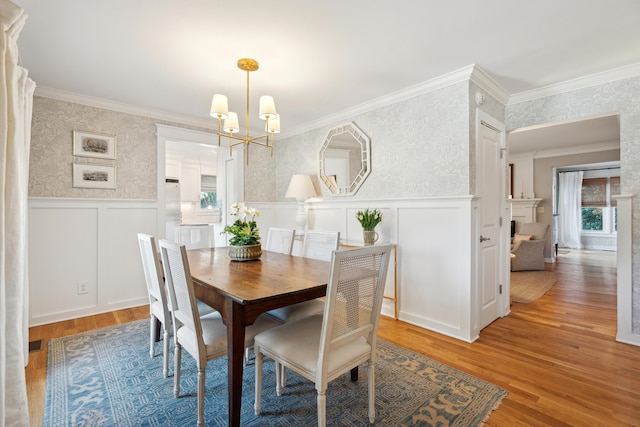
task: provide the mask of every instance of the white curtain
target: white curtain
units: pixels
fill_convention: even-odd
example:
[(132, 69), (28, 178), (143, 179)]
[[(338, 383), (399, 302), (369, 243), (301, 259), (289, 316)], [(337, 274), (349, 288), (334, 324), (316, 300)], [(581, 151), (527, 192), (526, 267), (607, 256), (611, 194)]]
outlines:
[(0, 400), (0, 426), (29, 426), (29, 419), (24, 366), (28, 363), (28, 275), (27, 252), (27, 201), (30, 137), (33, 93), (35, 85), (24, 68), (18, 65), (17, 38), (25, 23), (26, 15), (23, 10), (9, 0), (0, 0), (0, 48), (2, 53), (0, 68)]
[(580, 238), (581, 232), (581, 200), (583, 171), (575, 172), (563, 172), (559, 174), (559, 198), (558, 202), (559, 214), (559, 225), (558, 246), (575, 249), (579, 249), (582, 247)]

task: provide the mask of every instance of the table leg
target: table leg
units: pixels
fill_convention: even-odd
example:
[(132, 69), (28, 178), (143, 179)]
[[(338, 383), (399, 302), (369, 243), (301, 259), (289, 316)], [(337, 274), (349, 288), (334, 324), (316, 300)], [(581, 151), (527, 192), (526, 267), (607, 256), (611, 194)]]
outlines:
[(351, 381), (357, 381), (358, 379), (358, 371), (359, 373), (358, 367), (356, 367), (351, 370)]
[(229, 413), (229, 426), (234, 427), (240, 426), (243, 375), (244, 355), (245, 327), (242, 318), (242, 309), (238, 304), (232, 303), (231, 316), (233, 318), (227, 321), (228, 370), (228, 383), (229, 393), (228, 397)]
[(162, 323), (156, 318), (154, 318), (155, 326), (155, 334), (154, 341), (159, 343), (161, 335)]

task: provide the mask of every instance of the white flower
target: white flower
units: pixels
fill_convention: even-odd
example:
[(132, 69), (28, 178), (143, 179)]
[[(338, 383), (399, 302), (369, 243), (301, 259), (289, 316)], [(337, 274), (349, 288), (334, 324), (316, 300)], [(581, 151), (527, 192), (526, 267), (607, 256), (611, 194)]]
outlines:
[(249, 208), (245, 206), (243, 202), (237, 202), (231, 205), (231, 210), (230, 214), (233, 216), (238, 216), (238, 219), (245, 222), (248, 216), (251, 220), (260, 215), (260, 211), (255, 208)]

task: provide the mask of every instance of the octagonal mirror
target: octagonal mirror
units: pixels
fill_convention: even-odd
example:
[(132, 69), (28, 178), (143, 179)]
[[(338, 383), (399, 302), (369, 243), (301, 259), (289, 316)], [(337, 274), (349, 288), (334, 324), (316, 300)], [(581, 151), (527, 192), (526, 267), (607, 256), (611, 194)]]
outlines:
[(345, 196), (355, 194), (371, 171), (370, 158), (370, 139), (351, 121), (346, 124), (332, 128), (328, 133), (319, 152), (319, 175), (321, 180), (333, 196)]

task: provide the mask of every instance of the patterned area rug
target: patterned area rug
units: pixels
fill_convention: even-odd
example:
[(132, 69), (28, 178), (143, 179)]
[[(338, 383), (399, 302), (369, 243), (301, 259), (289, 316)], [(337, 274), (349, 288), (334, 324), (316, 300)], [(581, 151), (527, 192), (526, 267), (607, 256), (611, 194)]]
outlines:
[[(93, 331), (49, 341), (49, 347), (44, 426), (192, 426), (196, 424), (197, 384), (195, 362), (187, 352), (182, 353), (181, 398), (173, 398), (173, 377), (162, 378), (162, 356), (150, 358), (148, 346), (149, 322), (145, 320)], [(376, 372), (376, 426), (479, 426), (507, 393), (504, 389), (460, 371), (379, 339)], [(245, 368), (241, 419), (242, 425), (253, 426), (277, 425), (282, 426), (317, 425), (316, 394), (313, 384), (289, 370), (287, 377), (287, 386), (279, 398), (275, 392), (275, 367), (272, 361), (265, 359), (263, 382), (262, 415), (256, 416), (253, 411), (254, 395), (254, 370), (253, 359)], [(330, 383), (327, 394), (327, 425), (369, 426), (367, 411), (367, 370), (361, 367), (359, 381), (351, 382), (348, 373)], [(206, 373), (205, 423), (209, 426), (225, 426), (227, 422), (227, 361), (224, 357), (209, 362)], [(161, 352), (161, 343), (156, 343), (156, 353)]]
[(528, 304), (540, 298), (556, 284), (557, 277), (554, 271), (532, 271), (510, 272), (511, 300), (515, 302)]

